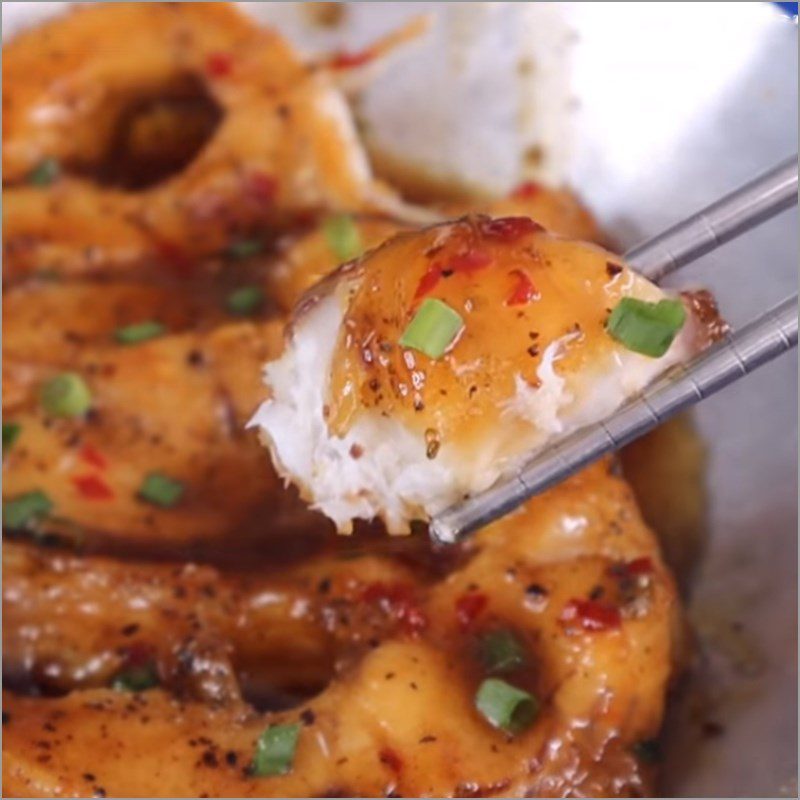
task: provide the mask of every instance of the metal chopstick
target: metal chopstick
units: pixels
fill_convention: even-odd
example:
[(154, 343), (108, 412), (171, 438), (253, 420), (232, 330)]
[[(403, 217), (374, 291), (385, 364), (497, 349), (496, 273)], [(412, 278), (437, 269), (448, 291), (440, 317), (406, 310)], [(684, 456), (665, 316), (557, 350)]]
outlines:
[[(484, 492), (442, 512), (430, 522), (430, 536), (441, 543), (457, 541), (460, 537), (502, 516), (536, 493), (556, 483), (602, 455), (615, 449), (651, 429), (679, 410), (706, 397), (795, 345), (797, 341), (797, 300), (796, 295), (689, 363), (670, 372), (607, 419), (576, 432), (536, 456), (517, 474)], [(796, 155), (685, 220), (627, 252), (626, 262), (655, 282), (798, 202), (798, 168)]]
[(607, 418), (577, 431), (535, 457), (513, 477), (437, 515), (430, 523), (430, 534), (436, 542), (450, 543), (508, 513), (533, 495), (555, 484), (601, 456), (618, 448), (657, 426), (672, 415), (714, 393), (795, 346), (798, 339), (798, 299), (796, 294), (684, 365), (676, 367)]
[(796, 154), (774, 168), (710, 205), (694, 215), (628, 251), (624, 256), (627, 262), (641, 274), (656, 282), (686, 264), (715, 249), (722, 244), (749, 230), (798, 202), (798, 158)]

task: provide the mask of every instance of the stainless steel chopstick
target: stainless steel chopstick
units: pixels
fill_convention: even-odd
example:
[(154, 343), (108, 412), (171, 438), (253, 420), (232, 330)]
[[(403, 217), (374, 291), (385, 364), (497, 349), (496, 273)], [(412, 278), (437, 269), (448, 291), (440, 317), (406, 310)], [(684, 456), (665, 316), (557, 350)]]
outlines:
[(624, 256), (627, 262), (640, 273), (656, 283), (665, 276), (761, 223), (798, 202), (798, 159), (796, 155), (683, 221), (628, 251)]
[(795, 346), (798, 339), (798, 299), (796, 294), (684, 365), (676, 367), (604, 420), (576, 431), (535, 457), (513, 477), (437, 515), (430, 523), (430, 533), (435, 542), (450, 543), (508, 513), (533, 495), (555, 484), (601, 456), (618, 448), (655, 427), (674, 414), (714, 393)]

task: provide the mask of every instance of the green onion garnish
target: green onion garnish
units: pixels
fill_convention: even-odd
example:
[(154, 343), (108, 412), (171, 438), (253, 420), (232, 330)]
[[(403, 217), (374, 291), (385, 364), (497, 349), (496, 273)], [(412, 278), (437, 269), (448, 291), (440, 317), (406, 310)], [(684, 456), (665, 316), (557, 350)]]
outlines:
[(527, 659), (524, 647), (515, 634), (511, 630), (504, 629), (489, 632), (482, 636), (479, 643), (481, 660), (488, 672), (500, 673), (509, 672), (523, 665)]
[(42, 187), (47, 186), (54, 182), (60, 175), (61, 170), (58, 161), (52, 158), (46, 158), (37, 165), (28, 175), (28, 183), (32, 185)]
[(301, 728), (300, 723), (272, 725), (263, 732), (257, 741), (255, 752), (251, 766), (251, 774), (258, 776), (286, 775), (292, 768), (295, 751)]
[(76, 373), (64, 372), (50, 379), (43, 384), (40, 391), (40, 400), (43, 407), (49, 415), (61, 417), (71, 417), (83, 415), (90, 409), (92, 399), (90, 390), (81, 376)]
[(606, 324), (606, 329), (611, 336), (632, 351), (653, 357), (661, 357), (666, 353), (675, 337), (684, 324), (686, 317), (685, 307), (680, 300), (663, 300), (656, 303), (651, 303), (627, 297), (620, 300), (612, 312)]
[(114, 679), (112, 683), (112, 688), (117, 691), (140, 692), (154, 687), (159, 684), (159, 679), (154, 662), (150, 662), (140, 666), (131, 667), (118, 674)]
[(13, 529), (19, 529), (31, 526), (42, 518), (48, 515), (54, 505), (49, 497), (42, 491), (34, 490), (9, 500), (3, 501), (2, 519), (3, 525)]
[(226, 297), (226, 308), (232, 314), (244, 316), (253, 314), (260, 308), (264, 301), (264, 292), (260, 287), (254, 286), (244, 286), (233, 291)]
[(340, 262), (349, 261), (362, 253), (363, 247), (359, 231), (352, 217), (346, 214), (341, 214), (327, 218), (323, 224), (323, 232), (328, 245), (331, 251)]
[(180, 501), (185, 489), (183, 483), (159, 472), (152, 472), (145, 477), (138, 494), (140, 498), (152, 504), (165, 508), (170, 508)]
[(441, 357), (457, 337), (464, 324), (462, 318), (456, 311), (440, 300), (427, 298), (420, 306), (415, 315), (404, 331), (400, 339), (400, 346), (416, 349), (434, 359)]
[(137, 344), (157, 337), (161, 335), (165, 332), (165, 326), (157, 321), (145, 321), (118, 328), (114, 335), (117, 342), (121, 344)]
[(22, 429), (20, 423), (2, 423), (2, 445), (3, 451), (12, 446), (18, 438)]
[(263, 249), (263, 242), (257, 239), (239, 239), (230, 243), (226, 251), (227, 255), (233, 258), (240, 259), (244, 259), (259, 254)]
[(647, 764), (657, 763), (660, 760), (661, 754), (660, 742), (656, 739), (645, 739), (637, 742), (632, 745), (631, 750), (636, 758)]
[(528, 727), (533, 721), (538, 711), (538, 702), (534, 696), (509, 684), (501, 679), (490, 678), (483, 681), (476, 694), (475, 703), (478, 710), (493, 726), (500, 728), (510, 733), (519, 733)]

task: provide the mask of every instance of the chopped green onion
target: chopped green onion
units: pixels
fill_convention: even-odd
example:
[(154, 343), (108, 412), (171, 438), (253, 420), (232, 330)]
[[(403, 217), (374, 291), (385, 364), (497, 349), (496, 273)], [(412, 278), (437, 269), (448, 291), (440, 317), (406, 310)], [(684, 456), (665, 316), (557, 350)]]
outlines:
[(263, 249), (263, 242), (257, 239), (241, 239), (231, 242), (226, 251), (227, 256), (238, 259), (244, 259), (259, 254)]
[(165, 326), (157, 321), (145, 321), (118, 328), (115, 332), (115, 338), (118, 343), (123, 344), (137, 344), (157, 337), (161, 335), (165, 332)]
[(512, 631), (505, 629), (488, 632), (480, 638), (480, 657), (488, 672), (500, 673), (509, 672), (523, 665), (526, 660), (526, 654), (523, 645)]
[(660, 760), (661, 754), (660, 742), (656, 739), (645, 739), (634, 743), (631, 749), (635, 757), (645, 763), (651, 764), (656, 763)]
[(30, 526), (49, 514), (53, 506), (52, 500), (43, 492), (35, 489), (10, 500), (3, 501), (3, 525), (13, 529), (20, 529)]
[(362, 253), (363, 247), (359, 231), (352, 217), (346, 214), (339, 214), (326, 219), (323, 224), (323, 232), (328, 245), (335, 257), (341, 262), (349, 261)]
[(2, 423), (2, 447), (4, 451), (15, 443), (19, 436), (22, 429), (20, 423)]
[(28, 175), (28, 183), (35, 186), (45, 187), (53, 183), (60, 175), (61, 170), (58, 161), (52, 158), (46, 158), (37, 165)]
[(88, 411), (91, 405), (91, 392), (82, 377), (76, 373), (64, 372), (50, 379), (43, 384), (40, 391), (40, 400), (43, 407), (49, 415), (62, 417), (71, 417), (83, 415)]
[(117, 691), (140, 692), (154, 687), (159, 684), (159, 679), (154, 662), (150, 662), (140, 666), (131, 667), (118, 674), (114, 679), (112, 683), (112, 688)]
[(462, 318), (456, 311), (440, 300), (428, 298), (423, 302), (401, 336), (400, 341), (401, 346), (415, 349), (434, 359), (441, 357), (455, 340), (462, 329), (464, 324)]
[(61, 275), (60, 271), (54, 268), (42, 268), (34, 271), (32, 275), (34, 279), (46, 282), (61, 280)]
[(301, 728), (299, 723), (269, 726), (261, 735), (257, 741), (255, 752), (251, 766), (251, 774), (258, 776), (286, 775), (292, 768), (295, 751)]
[(153, 472), (146, 476), (139, 490), (139, 497), (152, 504), (165, 508), (170, 508), (180, 501), (185, 489), (183, 483), (161, 473)]
[(500, 728), (510, 733), (518, 733), (526, 729), (532, 723), (538, 712), (538, 702), (534, 696), (509, 684), (501, 679), (490, 678), (483, 681), (479, 688), (475, 698), (475, 703), (478, 710), (493, 726)]
[(656, 303), (647, 302), (625, 296), (614, 308), (606, 324), (606, 329), (611, 336), (632, 351), (652, 357), (661, 357), (666, 353), (675, 337), (686, 321), (686, 310), (681, 300), (663, 300)]
[(264, 293), (262, 289), (256, 286), (244, 286), (233, 291), (226, 297), (226, 306), (228, 311), (233, 314), (244, 316), (253, 314), (261, 307), (264, 301)]

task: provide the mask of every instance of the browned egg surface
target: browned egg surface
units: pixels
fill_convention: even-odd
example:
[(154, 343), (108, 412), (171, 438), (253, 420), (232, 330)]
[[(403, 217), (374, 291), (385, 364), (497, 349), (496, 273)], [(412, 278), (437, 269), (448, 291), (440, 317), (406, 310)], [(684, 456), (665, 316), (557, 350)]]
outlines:
[[(473, 216), (418, 232), (399, 235), (369, 255), (354, 271), (356, 287), (345, 314), (332, 372), (329, 421), (334, 433), (346, 433), (361, 410), (373, 409), (443, 442), (456, 438), (463, 444), (483, 436), (500, 422), (503, 406), (514, 394), (517, 373), (534, 389), (538, 383), (536, 372), (547, 344), (571, 334), (558, 368), (564, 372), (577, 371), (614, 345), (604, 328), (606, 317), (631, 277), (617, 257), (594, 245), (566, 241), (543, 231), (539, 225), (524, 217), (498, 218)], [(431, 297), (442, 301), (462, 316), (463, 329), (443, 356), (435, 360), (398, 342), (422, 302)]]

